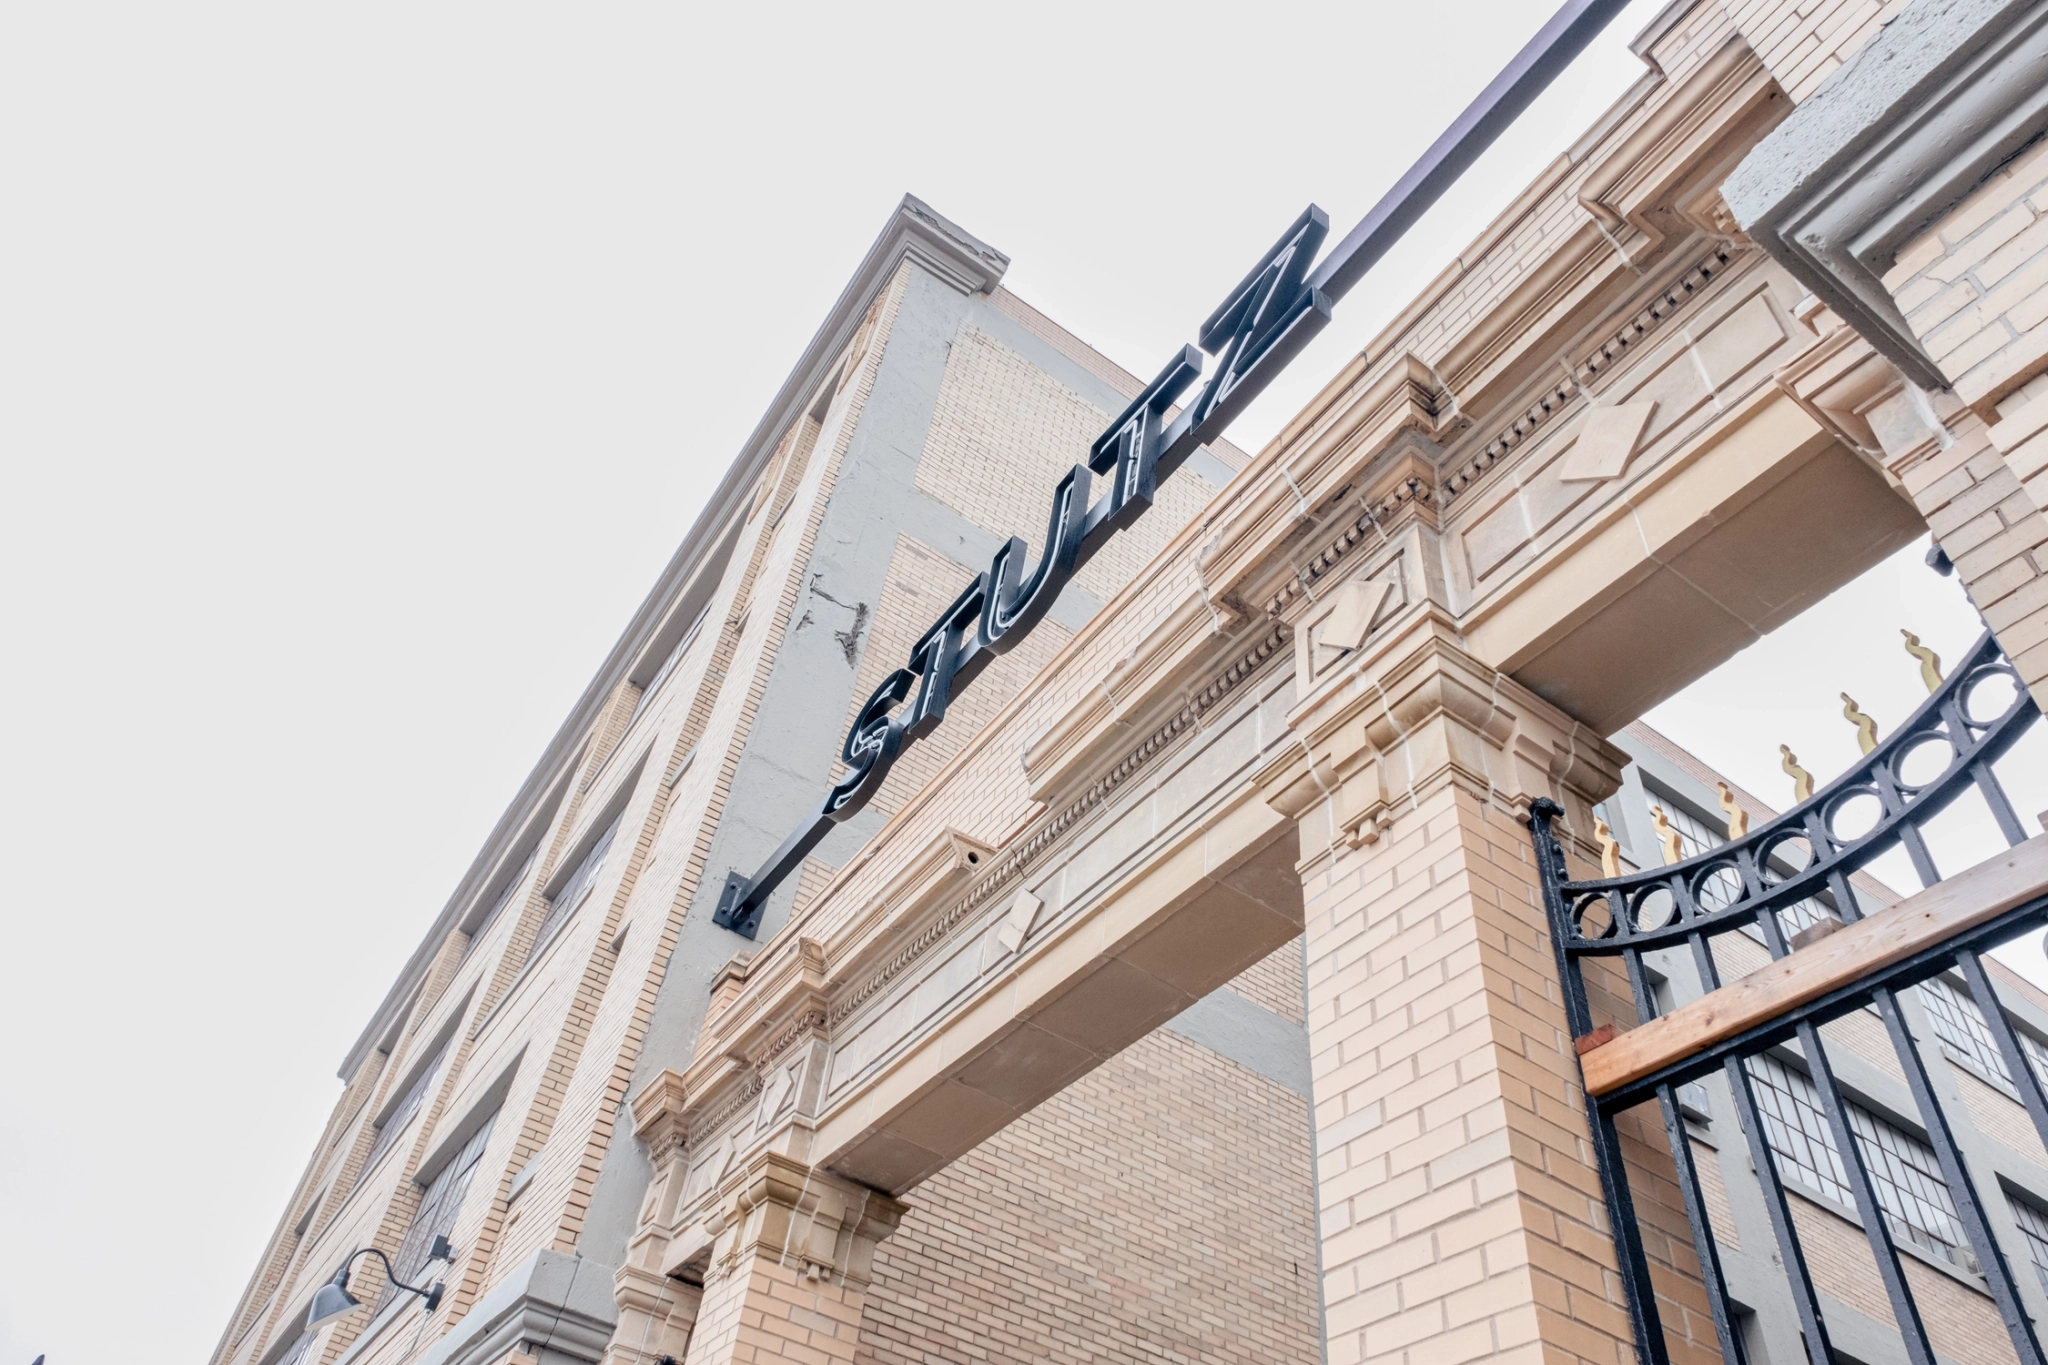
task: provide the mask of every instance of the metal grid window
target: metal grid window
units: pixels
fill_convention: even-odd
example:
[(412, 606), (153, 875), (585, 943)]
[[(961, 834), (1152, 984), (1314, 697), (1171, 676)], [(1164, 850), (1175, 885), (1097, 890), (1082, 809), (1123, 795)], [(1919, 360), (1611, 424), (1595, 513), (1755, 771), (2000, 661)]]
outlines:
[(419, 1109), (430, 1086), (439, 1070), (450, 1043), (445, 1040), (428, 1063), (421, 1068), (382, 1124), (378, 1126), (373, 1144), (362, 1165), (362, 1171), (368, 1172), (404, 1130)]
[[(1976, 1269), (1933, 1149), (1906, 1132), (1852, 1104), (1847, 1107), (1849, 1124), (1880, 1205), (1894, 1234), (1965, 1269)], [(1769, 1146), (1777, 1158), (1781, 1176), (1837, 1202), (1854, 1206), (1852, 1194), (1818, 1094), (1807, 1076), (1766, 1055), (1747, 1062)]]
[(1937, 977), (1924, 982), (1918, 989), (1921, 1002), (1926, 1009), (1937, 1037), (1945, 1046), (1997, 1080), (2009, 1085), (2013, 1080), (1983, 1014), (1974, 1000), (1943, 978)]
[(548, 904), (548, 909), (527, 951), (526, 958), (530, 961), (591, 892), (617, 830), (619, 821), (615, 819), (602, 833)]
[(2035, 1271), (2044, 1291), (2048, 1293), (2048, 1217), (2030, 1203), (2012, 1198), (2009, 1202), (2016, 1223), (2026, 1242)]
[(401, 1282), (411, 1284), (428, 1262), (435, 1237), (449, 1237), (492, 1130), (493, 1120), (487, 1119), (456, 1155), (443, 1165), (421, 1196), (420, 1203), (393, 1259), (393, 1275)]
[[(1937, 977), (1921, 984), (1918, 989), (1938, 1039), (1952, 1051), (1959, 1054), (1996, 1079), (2011, 1086), (2013, 1078), (1987, 1022), (1974, 997), (1945, 978)], [(2048, 1047), (2025, 1029), (2014, 1026), (2014, 1032), (2021, 1049), (2038, 1078), (2048, 1082)]]

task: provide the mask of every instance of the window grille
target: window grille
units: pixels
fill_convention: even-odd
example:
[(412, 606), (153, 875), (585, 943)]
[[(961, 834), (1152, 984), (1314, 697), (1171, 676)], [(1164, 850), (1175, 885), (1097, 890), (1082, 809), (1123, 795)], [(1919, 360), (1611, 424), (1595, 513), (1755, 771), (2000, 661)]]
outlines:
[(375, 1138), (361, 1168), (366, 1174), (404, 1130), (419, 1109), (430, 1086), (439, 1070), (450, 1043), (445, 1040), (428, 1063), (422, 1067), (383, 1123), (377, 1129)]
[(526, 959), (530, 961), (589, 894), (600, 872), (619, 823), (616, 817), (594, 843), (554, 897), (548, 903), (548, 909), (527, 950)]
[[(1880, 1204), (1895, 1235), (1966, 1269), (1976, 1269), (1933, 1149), (1892, 1124), (1850, 1104), (1847, 1117)], [(1806, 1076), (1766, 1055), (1747, 1062), (1768, 1141), (1782, 1176), (1840, 1204), (1853, 1205), (1853, 1197), (1818, 1094)]]
[(523, 888), (539, 853), (537, 846), (527, 857), (487, 912), (471, 931), (458, 963), (464, 961), (494, 923), (496, 918)]
[(1991, 1076), (2009, 1085), (2012, 1077), (1984, 1018), (1976, 1003), (1966, 997), (1943, 978), (1934, 977), (1918, 986), (1920, 999), (1928, 1014), (1937, 1038), (1945, 1045)]
[(473, 1176), (489, 1138), (494, 1122), (487, 1120), (454, 1157), (445, 1163), (421, 1196), (419, 1206), (393, 1260), (394, 1278), (411, 1285), (428, 1263), (434, 1239), (450, 1236)]
[(2015, 1221), (2027, 1244), (2032, 1262), (2044, 1291), (2048, 1293), (2048, 1217), (2031, 1204), (2018, 1199), (2009, 1200)]

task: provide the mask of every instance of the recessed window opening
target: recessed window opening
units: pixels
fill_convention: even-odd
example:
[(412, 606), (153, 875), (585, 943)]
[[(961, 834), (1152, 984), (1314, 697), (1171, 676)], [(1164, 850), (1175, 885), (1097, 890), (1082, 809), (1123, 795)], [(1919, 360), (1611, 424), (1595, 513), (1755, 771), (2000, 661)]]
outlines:
[(700, 632), (703, 623), (709, 614), (709, 606), (700, 611), (681, 639), (669, 653), (656, 673), (641, 690), (628, 724), (639, 717), (686, 655)]
[[(2014, 1080), (1979, 1005), (1966, 991), (1945, 977), (1934, 977), (1917, 987), (1939, 1041), (1948, 1049), (1990, 1077), (2010, 1087)], [(2048, 1047), (2026, 1030), (2015, 1026), (2014, 1031), (2023, 1053), (2038, 1076), (2048, 1081)]]
[(415, 1072), (410, 1082), (378, 1126), (375, 1138), (361, 1168), (366, 1175), (401, 1134), (418, 1111), (441, 1066), (452, 1040), (452, 1032), (443, 1039), (429, 1060)]
[(396, 1279), (413, 1284), (429, 1262), (435, 1239), (450, 1236), (492, 1130), (495, 1115), (485, 1119), (460, 1150), (431, 1177), (392, 1263)]
[(526, 953), (526, 961), (530, 962), (590, 894), (602, 870), (604, 861), (619, 825), (620, 815), (614, 815), (610, 823), (592, 844), (576, 866), (560, 884), (548, 903), (548, 909)]
[(2048, 1218), (2032, 1203), (2016, 1197), (2010, 1197), (2009, 1202), (2017, 1225), (2028, 1246), (2030, 1257), (2044, 1291), (2048, 1293)]
[[(1894, 1235), (1973, 1274), (1978, 1270), (1934, 1151), (1917, 1137), (1853, 1103), (1846, 1105), (1850, 1128), (1881, 1208)], [(1758, 1056), (1747, 1063), (1767, 1139), (1782, 1178), (1841, 1205), (1853, 1208), (1853, 1196), (1818, 1093), (1807, 1076), (1770, 1056)]]
[(531, 850), (482, 918), (469, 932), (467, 942), (458, 961), (458, 965), (468, 957), (509, 903), (524, 889), (526, 881), (538, 857), (538, 846)]

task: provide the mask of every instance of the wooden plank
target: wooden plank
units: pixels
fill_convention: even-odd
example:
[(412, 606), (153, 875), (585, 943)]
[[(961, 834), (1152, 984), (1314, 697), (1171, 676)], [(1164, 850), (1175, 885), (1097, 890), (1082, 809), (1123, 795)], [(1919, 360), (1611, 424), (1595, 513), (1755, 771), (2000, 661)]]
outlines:
[(1584, 1054), (1581, 1062), (1588, 1092), (1600, 1096), (1641, 1079), (1725, 1039), (1757, 1027), (1876, 971), (1931, 947), (2048, 892), (2048, 835), (2041, 835), (1818, 941)]

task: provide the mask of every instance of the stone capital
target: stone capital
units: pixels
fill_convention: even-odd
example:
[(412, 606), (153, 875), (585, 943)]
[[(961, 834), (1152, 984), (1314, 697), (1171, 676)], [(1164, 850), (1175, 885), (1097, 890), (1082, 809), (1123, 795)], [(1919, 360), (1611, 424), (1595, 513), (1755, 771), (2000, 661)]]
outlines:
[(1448, 620), (1428, 611), (1388, 641), (1377, 641), (1322, 674), (1287, 719), (1302, 744), (1259, 773), (1258, 780), (1274, 807), (1303, 822), (1305, 857), (1321, 848), (1358, 847), (1377, 841), (1386, 829), (1445, 785), (1456, 784), (1525, 818), (1531, 802), (1546, 795), (1564, 807), (1569, 834), (1588, 841), (1592, 828), (1591, 806), (1618, 789), (1626, 755), (1572, 717), (1461, 648)]
[(632, 1263), (620, 1267), (614, 1277), (614, 1299), (619, 1311), (618, 1323), (602, 1365), (653, 1365), (663, 1359), (681, 1360), (686, 1357), (689, 1339), (697, 1318), (703, 1294), (702, 1288)]
[(874, 1246), (896, 1229), (908, 1207), (889, 1196), (771, 1151), (762, 1151), (722, 1183), (717, 1203), (704, 1223), (714, 1242), (706, 1281), (734, 1273), (749, 1256), (760, 1256), (800, 1273), (806, 1281), (828, 1281), (864, 1290), (871, 1278)]

